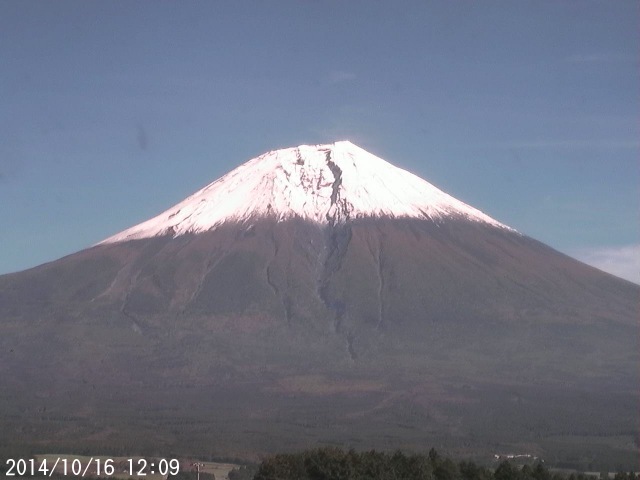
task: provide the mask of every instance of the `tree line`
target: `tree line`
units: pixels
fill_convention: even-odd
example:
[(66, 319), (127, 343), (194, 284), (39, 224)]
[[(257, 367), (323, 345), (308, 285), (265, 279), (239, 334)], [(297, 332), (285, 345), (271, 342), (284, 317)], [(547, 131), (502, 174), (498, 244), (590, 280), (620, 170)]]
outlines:
[[(345, 451), (338, 448), (328, 447), (287, 454), (276, 454), (265, 459), (258, 467), (232, 471), (229, 476), (230, 480), (425, 480), (594, 480), (594, 476), (588, 476), (582, 473), (566, 475), (551, 472), (541, 461), (530, 465), (518, 466), (506, 460), (500, 463), (494, 468), (478, 465), (471, 461), (456, 461), (440, 455), (433, 448), (427, 454), (406, 454), (402, 452), (388, 453), (372, 450), (367, 452)], [(634, 473), (621, 473), (616, 474), (614, 480), (640, 480), (640, 476)]]

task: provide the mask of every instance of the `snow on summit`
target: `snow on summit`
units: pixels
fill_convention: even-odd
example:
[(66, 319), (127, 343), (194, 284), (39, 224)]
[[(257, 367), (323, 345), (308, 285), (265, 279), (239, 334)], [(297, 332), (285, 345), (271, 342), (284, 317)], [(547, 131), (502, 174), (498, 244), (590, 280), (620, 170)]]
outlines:
[(183, 234), (205, 232), (228, 221), (244, 222), (261, 217), (271, 217), (280, 220), (297, 217), (322, 224), (343, 223), (351, 219), (367, 217), (438, 219), (449, 216), (457, 216), (503, 228), (509, 228), (474, 208), (450, 196), (424, 180), (373, 155), (348, 141), (341, 141), (332, 144), (316, 145), (305, 145), (268, 152), (243, 164), (156, 217), (121, 232), (100, 243), (110, 243), (166, 235), (178, 236)]

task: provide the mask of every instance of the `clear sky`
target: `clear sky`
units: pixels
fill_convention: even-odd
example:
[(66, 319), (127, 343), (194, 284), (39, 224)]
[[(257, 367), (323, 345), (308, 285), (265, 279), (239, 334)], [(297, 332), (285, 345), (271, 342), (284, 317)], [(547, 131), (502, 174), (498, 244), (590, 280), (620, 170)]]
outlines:
[(248, 159), (275, 148), (347, 139), (426, 180), (504, 223), (559, 250), (640, 281), (639, 39), (640, 3), (636, 1), (320, 1), (46, 1), (0, 0), (0, 273), (21, 270), (78, 251), (162, 211)]

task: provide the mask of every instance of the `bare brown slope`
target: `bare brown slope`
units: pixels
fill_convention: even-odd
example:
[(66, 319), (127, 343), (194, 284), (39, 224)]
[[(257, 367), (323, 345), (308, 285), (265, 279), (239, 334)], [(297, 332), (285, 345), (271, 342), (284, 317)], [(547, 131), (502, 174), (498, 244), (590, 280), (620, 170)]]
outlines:
[(635, 434), (638, 371), (637, 330), (638, 287), (577, 262), (529, 238), (504, 230), (462, 220), (445, 222), (363, 220), (334, 230), (299, 221), (228, 225), (208, 234), (144, 240), (96, 247), (28, 271), (0, 277), (0, 377), (4, 386), (5, 442), (86, 445), (125, 448), (127, 437), (139, 448), (199, 449), (205, 443), (227, 453), (248, 454), (327, 441), (345, 442), (358, 447), (420, 447), (434, 442), (481, 451), (488, 441), (505, 446), (526, 444), (544, 452), (554, 441), (580, 445), (581, 434), (615, 439)]

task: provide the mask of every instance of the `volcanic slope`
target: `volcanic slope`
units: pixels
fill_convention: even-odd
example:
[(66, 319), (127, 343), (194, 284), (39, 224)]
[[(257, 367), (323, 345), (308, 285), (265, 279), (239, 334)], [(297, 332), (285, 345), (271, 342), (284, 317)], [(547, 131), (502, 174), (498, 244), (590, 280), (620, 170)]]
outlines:
[(0, 277), (0, 422), (0, 448), (74, 448), (131, 453), (169, 452), (250, 458), (278, 450), (337, 443), (360, 448), (423, 448), (430, 446), (468, 455), (521, 451), (580, 468), (634, 466), (637, 458), (638, 312), (639, 287), (582, 264), (518, 232), (349, 142), (275, 150), (253, 159), (158, 216), (111, 237), (93, 247), (40, 267)]

